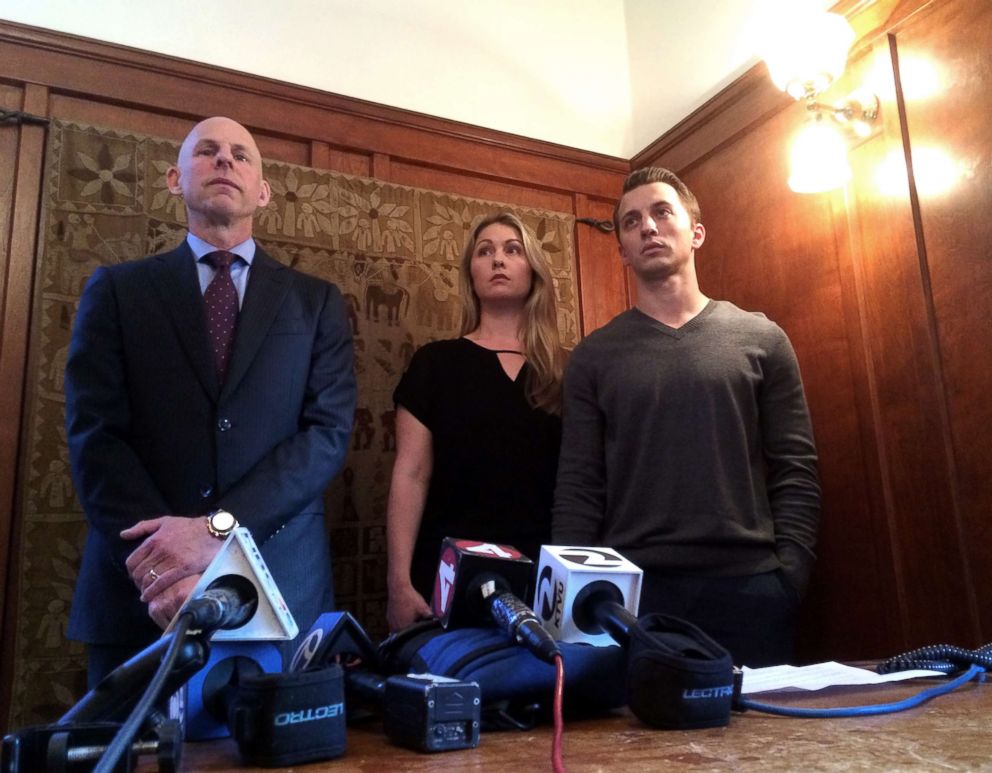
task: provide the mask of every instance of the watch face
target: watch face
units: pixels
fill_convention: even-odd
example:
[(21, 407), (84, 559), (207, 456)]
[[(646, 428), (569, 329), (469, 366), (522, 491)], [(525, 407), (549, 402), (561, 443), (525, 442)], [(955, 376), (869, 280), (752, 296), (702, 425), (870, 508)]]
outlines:
[(236, 526), (236, 521), (233, 515), (226, 511), (222, 510), (214, 513), (211, 517), (211, 524), (214, 529), (219, 532), (226, 533), (232, 530)]

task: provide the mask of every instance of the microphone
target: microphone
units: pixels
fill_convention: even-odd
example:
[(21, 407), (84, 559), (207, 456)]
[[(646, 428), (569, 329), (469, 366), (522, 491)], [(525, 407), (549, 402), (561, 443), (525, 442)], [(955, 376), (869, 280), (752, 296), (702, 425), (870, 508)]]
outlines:
[(212, 645), (206, 662), (170, 700), (170, 715), (182, 721), (185, 740), (200, 740), (227, 737), (229, 733), (226, 704), (238, 685), (250, 676), (281, 671), (283, 658), (277, 646), (270, 641), (261, 640), (239, 641), (217, 641), (214, 635), (217, 631), (240, 629), (253, 620), (259, 605), (259, 592), (250, 578), (230, 572), (219, 576), (189, 599), (180, 611), (180, 615), (189, 615), (192, 619), (190, 627), (210, 634)]
[[(186, 706), (175, 712), (186, 717), (186, 741), (233, 737), (244, 763), (267, 767), (297, 764), (341, 756), (345, 748), (344, 684), (340, 667), (335, 664), (331, 653), (312, 663), (314, 635), (313, 628), (295, 655), (291, 669), (284, 673), (282, 653), (273, 641), (222, 641), (214, 646), (214, 655), (201, 671), (190, 680), (184, 695)], [(204, 599), (205, 614), (228, 617), (233, 625), (244, 615), (233, 587), (222, 587), (227, 578), (222, 576), (217, 582), (223, 593), (210, 586), (197, 600)], [(322, 615), (315, 627), (322, 623), (330, 615)], [(304, 665), (310, 665), (312, 670), (304, 671)]]
[(247, 623), (253, 616), (258, 606), (258, 594), (252, 582), (243, 576), (228, 573), (218, 578), (211, 583), (202, 594), (190, 600), (183, 611), (192, 616), (191, 628), (211, 630), (236, 629)]
[(290, 662), (288, 670), (292, 672), (315, 669), (343, 661), (347, 663), (353, 662), (357, 659), (367, 666), (374, 666), (377, 662), (376, 650), (369, 636), (355, 618), (348, 612), (321, 613), (302, 639)]
[(534, 605), (545, 627), (559, 640), (605, 646), (615, 643), (626, 645), (635, 626), (643, 571), (612, 548), (594, 547), (542, 546)]
[(299, 630), (248, 529), (239, 526), (228, 538), (205, 571), (167, 631), (171, 631), (181, 615), (192, 617), (190, 628), (200, 631), (201, 638), (209, 638), (211, 646), (202, 667), (170, 699), (170, 716), (181, 720), (186, 741), (225, 737), (231, 733), (226, 719), (228, 700), (250, 678), (281, 671), (283, 667), (282, 653), (275, 641), (293, 638)]
[(283, 656), (275, 642), (269, 641), (221, 641), (211, 643), (209, 658), (196, 673), (192, 675), (186, 685), (172, 696), (169, 709), (172, 716), (183, 721), (185, 741), (194, 741), (227, 737), (230, 733), (228, 722), (228, 705), (232, 696), (247, 679), (258, 675), (280, 673), (283, 668)]
[(232, 532), (201, 576), (189, 595), (189, 600), (182, 606), (166, 629), (166, 633), (171, 632), (181, 615), (191, 610), (194, 614), (193, 630), (201, 623), (212, 630), (211, 641), (215, 643), (222, 641), (235, 642), (254, 641), (293, 640), (298, 632), (298, 627), (248, 528), (238, 527)]
[(506, 632), (510, 638), (524, 646), (540, 659), (552, 664), (561, 651), (554, 639), (542, 625), (533, 611), (520, 598), (526, 596), (531, 582), (533, 563), (514, 547), (448, 537), (443, 540), (431, 607), (445, 629), (456, 627), (494, 623)]
[[(210, 656), (209, 636), (203, 635), (222, 628), (236, 628), (251, 619), (258, 602), (258, 595), (251, 581), (241, 576), (228, 574), (220, 577), (208, 586), (202, 595), (187, 602), (183, 610), (191, 613), (193, 619), (190, 628), (201, 631), (201, 637), (188, 639), (182, 646), (178, 660), (167, 680), (164, 694), (169, 695), (184, 686), (207, 662)], [(157, 671), (163, 656), (174, 638), (174, 632), (168, 632), (164, 636), (112, 672), (59, 719), (61, 724), (95, 721), (123, 721), (140, 697), (142, 691)]]
[(728, 653), (698, 628), (678, 618), (657, 614), (636, 618), (643, 572), (614, 549), (603, 547), (542, 546), (535, 605), (547, 627), (565, 641), (598, 645), (621, 644), (627, 656), (627, 704), (636, 717), (650, 726), (672, 729), (721, 726), (728, 724), (733, 688), (733, 667)]
[[(554, 664), (554, 657), (560, 654), (560, 650), (554, 639), (545, 629), (531, 608), (510, 592), (495, 593), (494, 583), (486, 583), (482, 589), (483, 598), (488, 600), (490, 612), (498, 627), (502, 628), (516, 641), (524, 646), (544, 661)], [(493, 592), (487, 595), (487, 588), (492, 588)]]

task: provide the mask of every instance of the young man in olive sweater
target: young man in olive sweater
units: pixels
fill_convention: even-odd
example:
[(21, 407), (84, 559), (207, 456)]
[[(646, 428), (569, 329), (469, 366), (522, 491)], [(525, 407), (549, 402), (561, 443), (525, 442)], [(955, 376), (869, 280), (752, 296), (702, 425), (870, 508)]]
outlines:
[(696, 198), (673, 172), (647, 167), (628, 176), (614, 217), (622, 260), (633, 271), (638, 304), (583, 340), (572, 353), (565, 379), (563, 405), (564, 428), (553, 519), (553, 542), (562, 545), (606, 545), (617, 549), (645, 571), (639, 611), (674, 614), (695, 623), (730, 650), (737, 665), (759, 666), (788, 662), (793, 655), (797, 606), (806, 586), (814, 556), (820, 496), (812, 431), (796, 358), (785, 332), (761, 314), (743, 311), (729, 302), (708, 299), (698, 288), (694, 258), (706, 235)]

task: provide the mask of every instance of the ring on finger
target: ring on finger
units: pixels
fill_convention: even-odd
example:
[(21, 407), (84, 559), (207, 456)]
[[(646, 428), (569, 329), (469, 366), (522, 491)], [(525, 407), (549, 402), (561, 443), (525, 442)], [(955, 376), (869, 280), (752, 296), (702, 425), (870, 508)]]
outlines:
[(151, 568), (148, 573), (154, 582), (155, 581), (159, 579), (160, 575), (156, 572), (154, 568)]

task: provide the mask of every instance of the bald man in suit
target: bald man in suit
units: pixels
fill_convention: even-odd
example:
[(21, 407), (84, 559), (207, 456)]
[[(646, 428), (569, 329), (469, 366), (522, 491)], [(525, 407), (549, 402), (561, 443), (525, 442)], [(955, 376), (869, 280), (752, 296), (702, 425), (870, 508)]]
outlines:
[(88, 643), (90, 685), (156, 638), (188, 596), (235, 522), (249, 529), (302, 630), (333, 603), (329, 545), (322, 504), (324, 490), (343, 463), (352, 426), (356, 395), (351, 336), (342, 295), (335, 286), (285, 267), (266, 254), (252, 239), (252, 215), (271, 200), (256, 142), (245, 128), (229, 118), (213, 117), (198, 123), (183, 142), (176, 164), (166, 173), (170, 191), (183, 197), (190, 227), (186, 240), (174, 251), (96, 270), (80, 300), (66, 370), (66, 421), (73, 476), (89, 528), (70, 619), (69, 636)]

